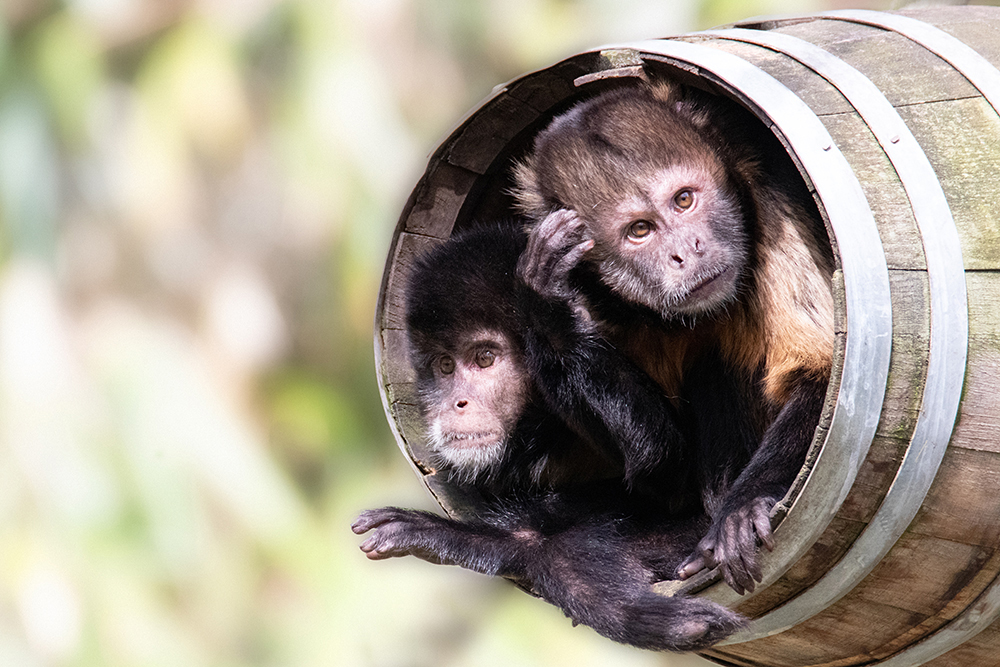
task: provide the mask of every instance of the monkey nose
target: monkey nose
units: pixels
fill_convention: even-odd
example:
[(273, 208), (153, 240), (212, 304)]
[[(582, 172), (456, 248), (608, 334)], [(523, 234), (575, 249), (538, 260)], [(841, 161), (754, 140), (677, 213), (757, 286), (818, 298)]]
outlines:
[(677, 254), (673, 254), (670, 258), (673, 263), (679, 268), (682, 268), (684, 264), (684, 258)]
[(468, 405), (468, 401), (464, 399), (463, 399), (456, 401), (456, 406), (459, 410), (464, 408)]

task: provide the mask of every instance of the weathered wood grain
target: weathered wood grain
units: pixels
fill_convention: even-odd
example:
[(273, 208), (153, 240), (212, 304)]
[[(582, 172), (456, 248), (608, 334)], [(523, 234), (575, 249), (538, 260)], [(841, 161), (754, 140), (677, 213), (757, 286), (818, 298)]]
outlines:
[(977, 98), (901, 107), (898, 111), (922, 147), (937, 174), (960, 234), (965, 267), (970, 270), (1000, 269), (1000, 217), (997, 213), (1000, 199), (1000, 116), (981, 98)]
[(843, 655), (842, 651), (845, 638), (853, 643), (852, 649), (860, 648), (863, 653), (874, 654), (884, 642), (885, 636), (878, 632), (878, 628), (909, 626), (921, 621), (917, 614), (885, 604), (859, 600), (853, 606), (850, 614), (820, 615), (808, 620), (781, 634), (745, 643), (715, 649), (702, 653), (708, 657), (717, 657), (725, 661), (735, 658), (755, 667), (802, 667), (822, 665), (828, 667), (838, 663), (831, 656)]
[(414, 191), (414, 197), (404, 214), (404, 218), (401, 222), (406, 232), (445, 239), (450, 236), (455, 219), (478, 175), (473, 172), (433, 159), (427, 172)]
[(893, 106), (901, 106), (979, 96), (978, 91), (949, 64), (919, 45), (900, 35), (872, 27), (835, 20), (818, 20), (779, 27), (777, 31), (801, 38), (826, 50), (861, 72), (878, 87)]
[(450, 164), (481, 174), (486, 172), (497, 155), (503, 151), (509, 141), (539, 116), (538, 110), (521, 100), (506, 93), (502, 92), (484, 105), (481, 110), (462, 125), (445, 145), (444, 158)]
[(441, 242), (441, 239), (403, 232), (398, 235), (391, 260), (383, 301), (383, 309), (380, 325), (382, 329), (405, 329), (405, 289), (408, 277), (416, 259), (426, 253)]
[(853, 112), (823, 115), (821, 119), (852, 168), (875, 218), (888, 266), (892, 269), (904, 269), (919, 270), (925, 268), (923, 248), (916, 222), (905, 190), (883, 149), (860, 116)]

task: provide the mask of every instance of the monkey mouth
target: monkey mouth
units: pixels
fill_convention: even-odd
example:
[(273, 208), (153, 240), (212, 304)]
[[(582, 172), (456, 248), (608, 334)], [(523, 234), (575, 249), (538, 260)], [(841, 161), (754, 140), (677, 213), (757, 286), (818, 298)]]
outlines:
[(686, 314), (704, 313), (726, 302), (733, 293), (734, 271), (730, 265), (719, 270), (699, 276), (692, 281), (692, 285), (673, 310), (677, 313)]
[(693, 287), (689, 291), (689, 296), (693, 296), (700, 297), (712, 291), (715, 286), (721, 287), (724, 281), (720, 282), (720, 279), (731, 273), (731, 268), (727, 266), (718, 271), (699, 278)]
[(502, 439), (502, 434), (496, 431), (478, 431), (480, 432), (456, 433), (450, 433), (444, 436), (441, 441), (441, 445), (452, 448), (459, 448), (461, 449), (491, 446)]

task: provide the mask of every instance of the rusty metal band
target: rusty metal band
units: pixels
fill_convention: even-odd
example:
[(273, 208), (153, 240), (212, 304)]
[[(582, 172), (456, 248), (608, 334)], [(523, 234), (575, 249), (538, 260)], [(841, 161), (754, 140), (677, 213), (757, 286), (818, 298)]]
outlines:
[[(993, 64), (970, 47), (941, 29), (921, 21), (906, 16), (862, 10), (846, 10), (821, 13), (821, 18), (853, 22), (880, 28), (902, 35), (938, 56), (950, 64), (980, 91), (989, 104), (1000, 114), (1000, 72)], [(1000, 617), (1000, 578), (997, 578), (973, 603), (941, 629), (917, 643), (876, 664), (886, 667), (917, 667), (944, 654), (963, 643), (991, 625)]]
[[(671, 40), (654, 40), (620, 45), (615, 48), (633, 49), (648, 59), (661, 59), (707, 74), (754, 105), (780, 132), (810, 178), (827, 215), (839, 251), (845, 286), (845, 306), (848, 325), (842, 377), (829, 431), (811, 473), (785, 520), (778, 527), (775, 551), (762, 556), (763, 581), (757, 592), (774, 582), (803, 555), (827, 527), (846, 496), (865, 457), (877, 427), (885, 393), (892, 338), (891, 302), (887, 267), (877, 227), (857, 177), (819, 118), (791, 90), (756, 66), (736, 56), (705, 45)], [(754, 594), (741, 595), (717, 581), (702, 595), (728, 606), (735, 606)]]
[(959, 234), (942, 188), (928, 158), (905, 123), (875, 84), (853, 67), (822, 48), (795, 37), (777, 32), (734, 29), (703, 33), (708, 36), (758, 45), (786, 55), (817, 73), (835, 87), (855, 109), (885, 151), (907, 194), (922, 240), (927, 269), (930, 297), (930, 348), (920, 411), (910, 443), (892, 484), (873, 518), (845, 555), (823, 577), (792, 600), (754, 620), (748, 630), (726, 641), (734, 643), (777, 634), (823, 611), (857, 586), (889, 551), (915, 517), (935, 477), (950, 440), (958, 412), (964, 380), (968, 342), (968, 313), (964, 267)]

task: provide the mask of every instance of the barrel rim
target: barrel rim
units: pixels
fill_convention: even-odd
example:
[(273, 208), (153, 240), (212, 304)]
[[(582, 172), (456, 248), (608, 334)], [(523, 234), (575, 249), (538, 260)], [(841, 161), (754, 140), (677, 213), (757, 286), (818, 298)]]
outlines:
[[(754, 65), (711, 48), (678, 40), (698, 33), (668, 39), (607, 46), (583, 52), (519, 78), (496, 90), (467, 117), (436, 151), (416, 189), (439, 163), (434, 161), (459, 140), (463, 128), (515, 84), (546, 73), (573, 60), (611, 50), (634, 51), (651, 62), (691, 72), (722, 90), (754, 112), (783, 142), (805, 178), (816, 189), (845, 281), (845, 308), (848, 325), (842, 355), (833, 361), (842, 371), (836, 399), (830, 424), (825, 433), (817, 431), (807, 459), (814, 461), (800, 490), (790, 499), (791, 509), (777, 529), (779, 537), (775, 551), (761, 556), (765, 576), (758, 593), (787, 570), (821, 534), (847, 494), (875, 433), (886, 385), (891, 338), (891, 310), (887, 267), (873, 216), (855, 175), (818, 118), (795, 94)], [(376, 361), (383, 406), (390, 421), (396, 424), (382, 378), (384, 344), (381, 337), (386, 291), (391, 265), (387, 265), (376, 313)], [(724, 585), (713, 584), (703, 576), (686, 586), (685, 590), (707, 584), (705, 595), (731, 606), (743, 603), (753, 594), (739, 595)], [(415, 190), (394, 231), (390, 263), (402, 235), (406, 230)], [(747, 78), (766, 82), (755, 95), (748, 95), (736, 82)], [(811, 525), (811, 530), (796, 531), (805, 536), (791, 545), (788, 534), (797, 525)], [(413, 462), (403, 437), (396, 437), (405, 455)], [(790, 117), (797, 113), (807, 120), (804, 128)]]

